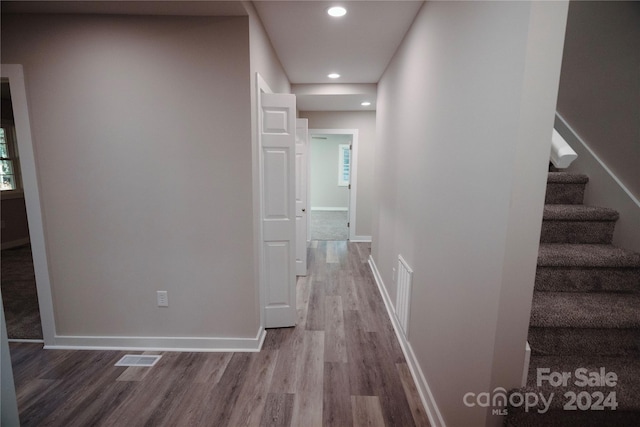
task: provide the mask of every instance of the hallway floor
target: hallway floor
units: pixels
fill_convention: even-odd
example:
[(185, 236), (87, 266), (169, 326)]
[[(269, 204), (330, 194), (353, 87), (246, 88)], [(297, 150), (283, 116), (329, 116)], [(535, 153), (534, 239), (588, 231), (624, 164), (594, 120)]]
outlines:
[(338, 241), (349, 239), (348, 217), (349, 213), (346, 211), (312, 211), (310, 213), (310, 232), (311, 240)]
[(190, 353), (164, 352), (159, 362), (153, 368), (128, 368), (112, 366), (126, 352), (118, 351), (76, 351), (42, 350), (38, 344), (12, 343), (11, 350), (22, 426), (306, 426), (429, 426), (428, 420), (379, 293), (367, 264), (369, 244), (328, 241), (313, 241), (309, 250), (309, 275), (298, 279), (298, 325), (294, 328), (269, 330), (260, 353)]

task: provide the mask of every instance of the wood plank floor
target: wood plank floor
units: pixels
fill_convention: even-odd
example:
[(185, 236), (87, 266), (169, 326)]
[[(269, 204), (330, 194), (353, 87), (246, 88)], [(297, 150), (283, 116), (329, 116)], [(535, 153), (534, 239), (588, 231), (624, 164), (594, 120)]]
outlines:
[(11, 349), (21, 422), (25, 426), (302, 426), (429, 426), (428, 420), (379, 293), (367, 264), (370, 248), (369, 244), (328, 241), (313, 241), (309, 250), (309, 275), (298, 279), (298, 325), (294, 328), (269, 330), (261, 353), (145, 353), (164, 355), (153, 368), (129, 368), (112, 366), (126, 352), (118, 351), (76, 351), (42, 350), (38, 344), (12, 343)]

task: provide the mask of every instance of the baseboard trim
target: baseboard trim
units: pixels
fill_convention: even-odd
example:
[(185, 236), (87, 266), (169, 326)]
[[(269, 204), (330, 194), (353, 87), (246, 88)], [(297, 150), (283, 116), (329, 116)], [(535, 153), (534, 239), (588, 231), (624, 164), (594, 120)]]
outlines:
[(26, 238), (18, 239), (12, 241), (4, 242), (0, 244), (0, 250), (10, 249), (13, 248), (25, 245), (30, 243), (30, 239), (31, 238), (27, 237)]
[(529, 365), (530, 367), (531, 349), (529, 344), (526, 340), (525, 347), (525, 358), (524, 363), (522, 380), (521, 385), (523, 388), (526, 387), (528, 377)]
[(348, 211), (348, 207), (311, 207), (311, 211), (339, 211), (344, 212)]
[(357, 243), (368, 243), (372, 242), (372, 237), (370, 236), (354, 236), (354, 238), (352, 238), (348, 239), (352, 242)]
[(409, 366), (413, 379), (417, 386), (420, 397), (432, 427), (447, 427), (438, 408), (432, 393), (410, 344), (403, 333), (400, 327), (400, 323), (393, 309), (390, 298), (387, 292), (380, 274), (372, 256), (370, 255), (368, 261), (371, 270), (380, 293), (383, 299), (388, 314), (401, 347)]
[(8, 342), (11, 343), (44, 343), (44, 340), (42, 339), (8, 339)]
[(259, 352), (266, 336), (266, 330), (261, 328), (255, 338), (227, 338), (177, 337), (128, 337), (106, 336), (55, 336), (54, 345), (45, 345), (44, 349), (69, 350), (114, 350), (137, 351), (161, 351), (184, 352)]

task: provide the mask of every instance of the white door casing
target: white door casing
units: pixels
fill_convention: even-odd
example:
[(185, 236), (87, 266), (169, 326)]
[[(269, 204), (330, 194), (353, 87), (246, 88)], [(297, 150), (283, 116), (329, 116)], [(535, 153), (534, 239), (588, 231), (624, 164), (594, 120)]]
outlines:
[(44, 345), (50, 346), (55, 344), (56, 334), (52, 292), (45, 239), (42, 207), (41, 207), (34, 148), (32, 139), (23, 69), (22, 65), (16, 64), (3, 64), (0, 68), (0, 76), (9, 80), (15, 124), (16, 140), (18, 148), (25, 202), (36, 284)]
[(308, 119), (296, 119), (296, 126), (295, 163), (295, 195), (296, 227), (296, 276), (307, 276), (307, 229), (308, 223), (307, 200), (307, 188), (309, 136), (308, 129)]
[(295, 282), (295, 236), (296, 232), (295, 195), (295, 142), (296, 122), (295, 95), (262, 93), (260, 97), (259, 134), (261, 183), (262, 241), (262, 280), (264, 288), (265, 327), (269, 328), (294, 326), (297, 318)]

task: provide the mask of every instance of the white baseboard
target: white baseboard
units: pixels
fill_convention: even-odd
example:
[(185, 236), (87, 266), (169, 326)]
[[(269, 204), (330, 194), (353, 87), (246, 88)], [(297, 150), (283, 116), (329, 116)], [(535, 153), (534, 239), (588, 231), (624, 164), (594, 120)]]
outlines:
[(162, 351), (185, 352), (259, 352), (266, 336), (266, 330), (261, 328), (255, 338), (215, 338), (187, 337), (128, 337), (106, 336), (55, 336), (54, 345), (45, 345), (44, 349), (71, 350), (114, 350), (137, 351)]
[(354, 238), (352, 238), (348, 239), (352, 242), (357, 243), (368, 243), (372, 242), (372, 237), (370, 236), (354, 236)]
[(395, 332), (408, 364), (414, 381), (417, 386), (420, 397), (432, 427), (447, 427), (438, 408), (433, 395), (425, 378), (421, 368), (414, 353), (411, 345), (402, 331), (400, 327), (400, 323), (393, 309), (392, 304), (374, 260), (370, 254), (369, 259), (369, 265), (373, 274), (374, 278), (384, 302)]
[(530, 366), (531, 350), (531, 349), (529, 344), (527, 340), (525, 347), (525, 357), (523, 371), (522, 383), (522, 387), (525, 387), (527, 383), (529, 367)]
[(348, 211), (348, 207), (311, 207), (311, 211)]
[(25, 238), (19, 239), (2, 243), (0, 245), (0, 250), (10, 249), (13, 248), (25, 245), (30, 243), (30, 239), (31, 238), (27, 237)]

